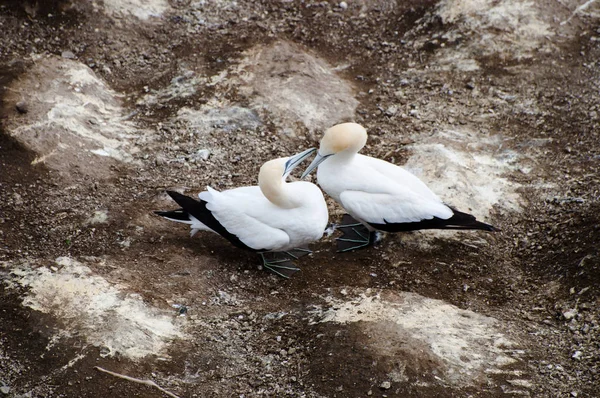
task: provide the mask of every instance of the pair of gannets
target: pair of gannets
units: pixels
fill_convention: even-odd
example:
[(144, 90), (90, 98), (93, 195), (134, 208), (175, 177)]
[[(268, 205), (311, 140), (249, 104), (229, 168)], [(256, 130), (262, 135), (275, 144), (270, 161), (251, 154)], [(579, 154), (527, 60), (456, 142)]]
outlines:
[[(494, 227), (476, 220), (474, 216), (456, 210), (445, 204), (418, 178), (402, 168), (382, 160), (358, 154), (367, 142), (367, 131), (357, 123), (343, 123), (332, 127), (325, 131), (316, 157), (303, 174), (302, 179), (318, 166), (317, 179), (322, 189), (339, 203), (349, 213), (338, 227), (344, 234), (338, 241), (338, 251), (348, 251), (374, 244), (375, 231), (397, 232), (425, 229), (473, 229), (496, 231)], [(209, 187), (199, 194), (200, 201), (172, 191), (167, 192), (182, 209), (155, 213), (171, 220), (190, 224), (192, 235), (201, 230), (216, 232), (238, 247), (261, 253), (264, 267), (284, 277), (288, 277), (298, 270), (291, 261), (294, 251), (321, 238), (328, 222), (327, 206), (319, 188), (312, 183), (301, 181), (286, 183), (287, 176), (316, 149), (312, 148), (291, 157), (272, 160), (261, 166), (258, 186), (244, 187), (219, 192)], [(268, 259), (264, 254), (281, 252), (286, 256)]]

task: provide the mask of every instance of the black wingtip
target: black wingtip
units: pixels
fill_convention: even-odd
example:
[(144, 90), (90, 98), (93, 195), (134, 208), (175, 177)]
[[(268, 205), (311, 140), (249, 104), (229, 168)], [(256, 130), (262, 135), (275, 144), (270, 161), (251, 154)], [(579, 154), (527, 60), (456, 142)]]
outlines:
[(176, 202), (178, 202), (178, 199), (184, 198), (188, 198), (187, 196), (175, 191), (168, 190), (164, 191)]
[(489, 224), (484, 223), (479, 221), (475, 221), (473, 224), (467, 225), (465, 226), (469, 228), (483, 230), (491, 232), (501, 232), (501, 230)]
[(178, 210), (166, 211), (154, 211), (155, 214), (164, 218), (175, 221), (181, 221), (186, 222), (190, 221), (189, 213), (185, 211), (182, 209), (176, 209)]
[(493, 226), (476, 220), (475, 216), (459, 211), (454, 208), (449, 206), (453, 212), (453, 216), (447, 219), (442, 219), (435, 217), (415, 222), (399, 223), (389, 223), (384, 218), (384, 223), (368, 223), (375, 229), (387, 232), (404, 232), (428, 229), (459, 230), (481, 230), (491, 232), (499, 232), (500, 230)]

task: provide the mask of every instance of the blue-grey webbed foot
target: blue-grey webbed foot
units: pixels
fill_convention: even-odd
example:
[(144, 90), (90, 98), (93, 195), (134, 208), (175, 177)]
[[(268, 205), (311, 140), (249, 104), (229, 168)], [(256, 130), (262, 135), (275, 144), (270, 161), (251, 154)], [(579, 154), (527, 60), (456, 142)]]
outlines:
[(371, 231), (363, 224), (354, 219), (350, 214), (345, 214), (342, 219), (342, 223), (335, 228), (339, 230), (344, 234), (341, 237), (336, 239), (337, 243), (337, 252), (346, 252), (361, 249), (375, 244), (379, 239), (376, 231)]
[(279, 276), (287, 279), (300, 270), (294, 263), (292, 259), (296, 259), (299, 257), (294, 256), (287, 252), (265, 252), (260, 254), (263, 261), (263, 267)]

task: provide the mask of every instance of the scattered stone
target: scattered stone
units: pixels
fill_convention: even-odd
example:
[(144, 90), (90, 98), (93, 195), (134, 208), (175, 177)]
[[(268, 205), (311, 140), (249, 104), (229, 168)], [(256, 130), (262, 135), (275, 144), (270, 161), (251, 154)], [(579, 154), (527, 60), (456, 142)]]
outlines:
[(19, 193), (15, 192), (13, 194), (13, 201), (15, 206), (20, 206), (24, 203), (22, 197)]
[(387, 381), (385, 381), (381, 383), (380, 386), (381, 389), (387, 390), (391, 388), (391, 382)]
[(28, 112), (28, 106), (26, 102), (24, 101), (20, 101), (16, 103), (15, 107), (16, 109), (19, 113), (24, 114)]
[(348, 4), (344, 1), (343, 1), (339, 3), (339, 7), (344, 10), (348, 8)]
[(70, 51), (66, 50), (68, 51), (63, 51), (61, 54), (62, 58), (71, 59), (75, 59), (76, 57), (74, 53)]
[(385, 114), (387, 116), (393, 116), (397, 113), (398, 109), (399, 108), (395, 105), (392, 105), (386, 109)]
[(86, 224), (93, 225), (106, 223), (108, 219), (108, 212), (105, 210), (98, 210), (93, 213), (93, 214), (86, 222)]
[(167, 159), (163, 156), (160, 155), (155, 158), (154, 162), (156, 166), (160, 166), (165, 164)]
[(565, 319), (565, 320), (569, 321), (574, 318), (577, 314), (578, 313), (576, 309), (570, 309), (564, 312), (563, 311), (563, 316)]
[(398, 90), (394, 92), (395, 97), (399, 99), (401, 99), (405, 98), (405, 94), (403, 90)]
[(590, 289), (589, 285), (588, 287), (586, 287), (580, 290), (578, 294), (579, 295), (581, 295), (588, 291)]
[(527, 388), (531, 388), (534, 386), (533, 385), (529, 380), (519, 379), (514, 379), (510, 380), (507, 380), (511, 385), (521, 387)]
[(472, 82), (467, 82), (465, 86), (467, 89), (472, 90), (475, 88), (475, 84)]
[(211, 154), (210, 150), (206, 149), (201, 149), (196, 153), (196, 157), (197, 157), (203, 160), (208, 160)]
[(3, 395), (8, 395), (10, 392), (10, 387), (6, 385), (2, 382), (2, 386), (0, 388), (0, 393), (5, 394)]
[(578, 359), (584, 354), (580, 351), (578, 350), (574, 352), (572, 356), (573, 359)]

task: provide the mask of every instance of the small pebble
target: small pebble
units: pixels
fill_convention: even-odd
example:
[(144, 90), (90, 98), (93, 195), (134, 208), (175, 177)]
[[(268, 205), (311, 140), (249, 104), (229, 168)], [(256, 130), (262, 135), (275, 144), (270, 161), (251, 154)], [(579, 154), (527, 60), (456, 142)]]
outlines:
[(342, 9), (344, 9), (344, 10), (348, 8), (348, 4), (344, 1), (343, 1), (339, 3), (339, 7)]
[(563, 317), (568, 321), (574, 318), (577, 314), (577, 310), (575, 309), (569, 309), (563, 313)]
[(22, 114), (24, 114), (28, 112), (28, 106), (26, 102), (24, 101), (19, 101), (15, 106), (18, 112)]
[(211, 154), (210, 150), (206, 149), (202, 149), (198, 151), (196, 155), (201, 159), (206, 161), (207, 160), (208, 160)]
[(391, 382), (387, 381), (380, 383), (380, 388), (386, 390), (390, 389), (391, 387)]
[(62, 57), (68, 59), (73, 59), (75, 58), (75, 54), (71, 51), (67, 50), (68, 51), (63, 51), (61, 54)]

